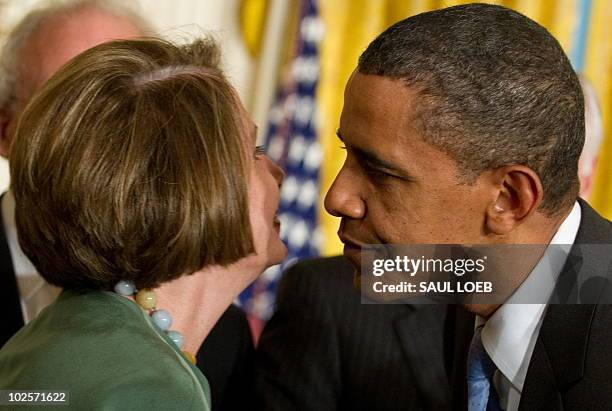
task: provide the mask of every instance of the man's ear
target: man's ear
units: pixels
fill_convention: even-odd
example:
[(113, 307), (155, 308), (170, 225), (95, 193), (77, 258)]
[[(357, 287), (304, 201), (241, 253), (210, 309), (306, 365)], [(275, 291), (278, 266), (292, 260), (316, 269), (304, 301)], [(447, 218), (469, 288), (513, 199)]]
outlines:
[(498, 185), (496, 189), (494, 201), (488, 207), (486, 211), (486, 226), (489, 232), (499, 235), (506, 235), (519, 226), (531, 215), (536, 211), (543, 198), (543, 188), (539, 176), (531, 168), (520, 165), (510, 165), (495, 170), (495, 179)]
[(0, 155), (5, 158), (8, 158), (12, 137), (8, 134), (10, 134), (9, 127), (13, 119), (13, 115), (12, 111), (5, 108), (0, 108)]

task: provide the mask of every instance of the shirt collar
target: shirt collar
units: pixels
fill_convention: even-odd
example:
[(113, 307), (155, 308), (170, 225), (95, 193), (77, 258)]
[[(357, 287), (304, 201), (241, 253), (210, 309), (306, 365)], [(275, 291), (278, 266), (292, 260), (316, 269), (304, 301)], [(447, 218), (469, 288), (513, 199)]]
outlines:
[[(546, 301), (542, 294), (550, 296), (554, 289), (556, 280), (561, 272), (572, 244), (575, 240), (581, 220), (581, 212), (580, 205), (576, 202), (568, 216), (560, 226), (549, 244), (560, 245), (550, 252), (547, 250), (527, 278), (509, 299), (486, 322), (482, 331), (482, 342), (487, 352), (500, 371), (521, 392), (522, 390), (530, 360), (547, 304), (519, 304), (518, 301)], [(538, 293), (538, 300), (531, 296), (535, 289)], [(477, 325), (484, 322), (483, 318), (477, 317)]]

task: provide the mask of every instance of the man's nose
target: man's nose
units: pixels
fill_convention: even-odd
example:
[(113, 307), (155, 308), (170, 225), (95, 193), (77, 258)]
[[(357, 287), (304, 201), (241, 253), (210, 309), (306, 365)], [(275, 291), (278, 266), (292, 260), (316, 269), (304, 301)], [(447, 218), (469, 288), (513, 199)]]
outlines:
[(344, 217), (352, 219), (362, 219), (365, 215), (366, 207), (360, 193), (358, 179), (351, 177), (347, 171), (345, 166), (343, 166), (326, 195), (324, 204), (327, 212), (336, 217)]

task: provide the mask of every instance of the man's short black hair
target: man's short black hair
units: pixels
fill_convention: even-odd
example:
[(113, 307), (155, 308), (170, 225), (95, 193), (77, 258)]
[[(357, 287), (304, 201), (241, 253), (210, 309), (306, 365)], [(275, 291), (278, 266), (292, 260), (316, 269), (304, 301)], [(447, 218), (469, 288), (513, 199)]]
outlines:
[(373, 41), (359, 58), (358, 73), (379, 75), (399, 80), (417, 93), (418, 101), (414, 114), (414, 123), (426, 141), (444, 151), (457, 161), (462, 171), (462, 180), (471, 184), (483, 171), (511, 164), (523, 164), (538, 173), (544, 187), (544, 199), (539, 209), (550, 215), (565, 209), (573, 204), (579, 189), (577, 167), (584, 140), (584, 101), (578, 78), (557, 40), (543, 27), (519, 13), (504, 7), (484, 4), (470, 4), (419, 14), (394, 24)]

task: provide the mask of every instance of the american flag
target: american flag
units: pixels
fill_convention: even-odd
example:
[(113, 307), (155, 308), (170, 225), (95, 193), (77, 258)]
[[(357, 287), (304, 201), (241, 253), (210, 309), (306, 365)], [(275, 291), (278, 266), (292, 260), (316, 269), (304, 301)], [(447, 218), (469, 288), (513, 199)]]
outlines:
[(317, 0), (302, 0), (300, 16), (294, 56), (290, 63), (288, 75), (280, 86), (277, 96), (269, 114), (267, 134), (264, 140), (265, 147), (270, 158), (282, 167), (286, 174), (282, 188), (279, 215), (281, 223), (281, 238), (288, 247), (288, 256), (284, 263), (267, 269), (257, 281), (241, 294), (240, 301), (247, 313), (256, 337), (272, 313), (277, 285), (283, 271), (289, 265), (301, 258), (319, 255), (320, 236), (317, 226), (317, 209), (319, 193), (319, 170), (322, 159), (322, 153), (317, 137), (316, 91), (319, 75), (319, 63), (318, 50), (323, 34), (323, 25), (318, 13)]

